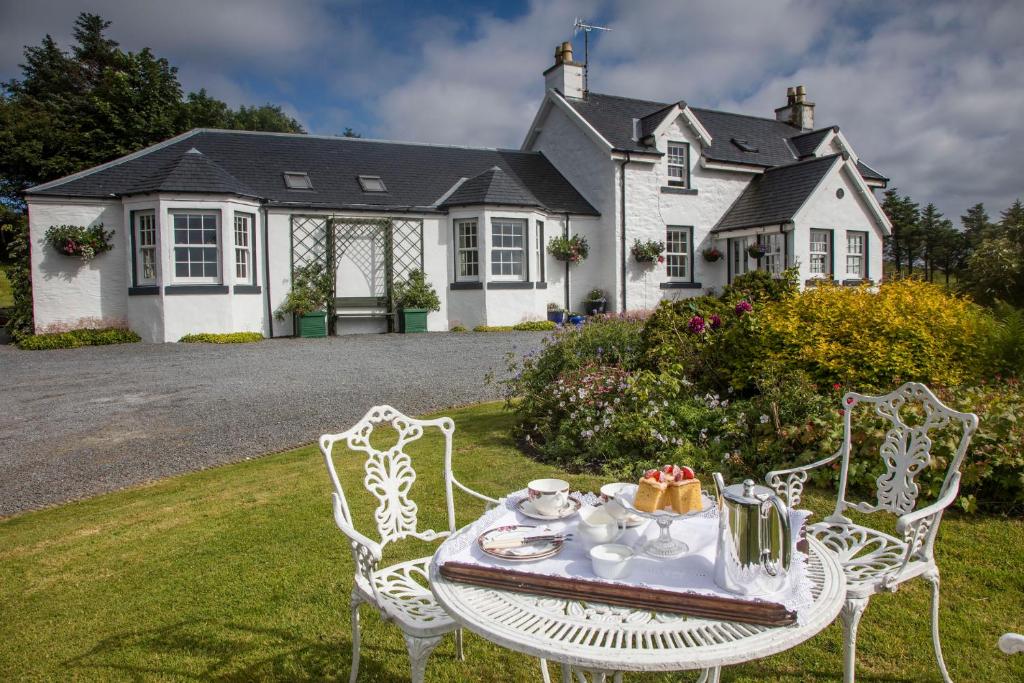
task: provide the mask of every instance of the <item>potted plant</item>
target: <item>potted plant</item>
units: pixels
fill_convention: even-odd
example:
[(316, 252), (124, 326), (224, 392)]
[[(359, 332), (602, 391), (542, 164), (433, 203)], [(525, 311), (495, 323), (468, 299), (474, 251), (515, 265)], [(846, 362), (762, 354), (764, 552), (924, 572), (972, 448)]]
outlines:
[(558, 325), (564, 325), (566, 318), (566, 312), (559, 304), (552, 302), (547, 305), (547, 320), (554, 322)]
[(663, 252), (665, 247), (663, 242), (653, 240), (641, 241), (636, 238), (631, 248), (631, 252), (635, 260), (639, 263), (653, 263), (656, 261), (660, 263), (664, 262)]
[(101, 223), (90, 227), (70, 225), (55, 225), (48, 228), (45, 234), (46, 240), (55, 250), (64, 255), (79, 258), (87, 262), (91, 260), (96, 256), (109, 251), (113, 248), (112, 239), (114, 231), (106, 231)]
[(709, 262), (715, 262), (721, 259), (723, 255), (721, 251), (716, 247), (713, 246), (706, 249), (702, 252), (704, 259)]
[(548, 252), (558, 260), (571, 263), (577, 263), (582, 261), (588, 256), (589, 250), (589, 246), (585, 237), (581, 235), (577, 234), (570, 237), (559, 236), (551, 239), (548, 245)]
[(607, 300), (604, 292), (599, 288), (594, 288), (589, 293), (585, 302), (585, 309), (588, 315), (592, 316), (605, 313)]
[(568, 322), (578, 327), (582, 325), (585, 321), (585, 316), (575, 312), (570, 312), (568, 318)]
[(295, 269), (292, 281), (292, 286), (284, 301), (275, 313), (277, 319), (282, 320), (289, 313), (295, 316), (298, 336), (308, 338), (318, 338), (325, 337), (327, 333), (326, 317), (329, 305), (334, 295), (334, 280), (323, 263), (311, 263)]
[(752, 258), (759, 259), (763, 257), (767, 251), (767, 248), (765, 244), (758, 242), (750, 244), (747, 248), (747, 253)]
[(394, 300), (399, 312), (400, 331), (406, 333), (427, 332), (427, 312), (440, 310), (440, 301), (438, 295), (433, 286), (428, 283), (422, 270), (414, 269), (409, 274), (405, 281), (396, 282), (394, 290)]

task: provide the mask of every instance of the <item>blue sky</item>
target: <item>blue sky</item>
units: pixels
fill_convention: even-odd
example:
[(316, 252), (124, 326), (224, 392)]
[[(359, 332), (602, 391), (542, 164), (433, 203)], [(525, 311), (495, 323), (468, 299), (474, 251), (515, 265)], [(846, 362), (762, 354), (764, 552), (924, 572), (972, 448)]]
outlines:
[(806, 84), (819, 125), (839, 124), (859, 154), (921, 203), (933, 201), (954, 220), (975, 201), (984, 201), (993, 216), (1024, 192), (1024, 128), (1024, 4), (1013, 0), (907, 0), (892, 4), (865, 0), (725, 0), (451, 1), (445, 2), (330, 0), (41, 1), (0, 4), (0, 79), (16, 77), (24, 44), (37, 44), (47, 32), (65, 46), (78, 11), (95, 11), (114, 23), (109, 34), (128, 50), (149, 47), (178, 66), (186, 90), (206, 89), (233, 105), (277, 102), (314, 133), (335, 134), (349, 126), (370, 137), (482, 146), (518, 147), (543, 93), (542, 71), (551, 63), (555, 44), (570, 37), (573, 17), (582, 16), (615, 29), (592, 40), (591, 87), (596, 91), (771, 116), (789, 85)]

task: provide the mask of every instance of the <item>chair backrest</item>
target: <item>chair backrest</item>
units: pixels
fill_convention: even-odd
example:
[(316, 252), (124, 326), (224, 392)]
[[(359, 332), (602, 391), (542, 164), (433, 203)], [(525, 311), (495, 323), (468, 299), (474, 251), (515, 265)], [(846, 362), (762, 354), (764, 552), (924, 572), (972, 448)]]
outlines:
[[(451, 459), (454, 422), (446, 417), (429, 420), (410, 418), (388, 405), (374, 406), (353, 427), (342, 433), (321, 435), (319, 442), (335, 492), (340, 500), (341, 512), (345, 522), (354, 528), (351, 514), (343, 488), (335, 467), (333, 454), (335, 443), (342, 442), (351, 451), (360, 452), (366, 455), (364, 486), (378, 501), (374, 516), (381, 546), (409, 536), (428, 541), (444, 537), (456, 530), (451, 480)], [(422, 437), (426, 427), (437, 427), (444, 436), (445, 450), (444, 468), (446, 501), (449, 525), (447, 530), (439, 532), (432, 529), (418, 530), (417, 504), (409, 498), (409, 492), (417, 476), (410, 457), (405, 451), (406, 446)], [(397, 441), (387, 450), (382, 451), (371, 445), (371, 436), (375, 428), (382, 424), (391, 426), (397, 433)]]
[[(942, 431), (952, 424), (960, 433), (955, 455), (950, 459), (939, 495), (945, 494), (950, 487), (958, 485), (960, 467), (971, 439), (978, 426), (978, 418), (975, 414), (958, 412), (947, 407), (923, 384), (910, 382), (883, 396), (869, 396), (853, 392), (846, 393), (843, 398), (844, 416), (844, 434), (839, 491), (834, 517), (839, 517), (847, 508), (865, 512), (887, 511), (899, 516), (914, 510), (921, 490), (915, 478), (931, 463), (932, 434), (935, 430)], [(886, 470), (876, 479), (876, 499), (874, 503), (866, 502), (850, 503), (847, 499), (847, 484), (851, 452), (851, 419), (855, 408), (862, 403), (873, 406), (875, 414), (885, 419), (892, 426), (887, 429), (880, 453)], [(920, 407), (919, 423), (909, 424), (902, 409)]]

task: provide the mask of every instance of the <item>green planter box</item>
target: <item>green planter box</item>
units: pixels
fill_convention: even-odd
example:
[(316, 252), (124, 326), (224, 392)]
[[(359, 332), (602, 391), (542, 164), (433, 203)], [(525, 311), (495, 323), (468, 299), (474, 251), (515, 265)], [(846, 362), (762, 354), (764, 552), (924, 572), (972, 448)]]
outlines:
[(327, 336), (326, 313), (322, 311), (314, 311), (298, 317), (298, 336), (305, 338), (322, 338)]
[(401, 324), (401, 331), (404, 333), (418, 333), (427, 331), (427, 309), (423, 308), (410, 308), (406, 309), (400, 309), (399, 319)]

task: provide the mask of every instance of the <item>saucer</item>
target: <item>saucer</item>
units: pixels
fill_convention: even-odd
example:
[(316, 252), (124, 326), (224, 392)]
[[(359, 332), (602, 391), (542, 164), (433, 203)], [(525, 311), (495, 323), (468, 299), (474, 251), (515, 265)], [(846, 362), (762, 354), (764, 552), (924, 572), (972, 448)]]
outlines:
[(478, 547), (486, 554), (502, 560), (518, 562), (537, 560), (552, 556), (558, 553), (564, 545), (565, 540), (553, 540), (520, 547), (495, 549), (485, 547), (486, 540), (498, 538), (508, 535), (516, 535), (520, 536), (538, 532), (537, 527), (521, 525), (508, 525), (490, 529), (482, 533), (477, 540)]
[(530, 518), (549, 521), (554, 520), (564, 519), (576, 514), (580, 509), (582, 504), (579, 500), (570, 497), (566, 506), (558, 513), (554, 515), (547, 515), (536, 510), (531, 500), (527, 497), (519, 501), (515, 506), (517, 511)]

